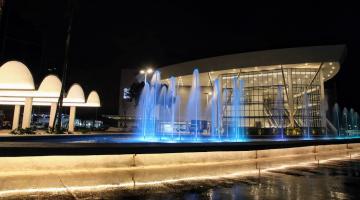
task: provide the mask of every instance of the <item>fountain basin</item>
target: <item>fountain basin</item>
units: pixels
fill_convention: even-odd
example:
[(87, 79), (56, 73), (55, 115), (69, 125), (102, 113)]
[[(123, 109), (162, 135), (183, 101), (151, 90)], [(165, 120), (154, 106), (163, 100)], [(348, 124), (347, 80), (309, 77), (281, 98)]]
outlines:
[[(254, 174), (260, 174), (268, 170), (296, 165), (324, 162), (329, 159), (349, 159), (360, 155), (360, 140), (329, 140), (325, 142), (314, 141), (290, 142), (294, 146), (279, 146), (279, 142), (241, 145), (228, 144), (224, 147), (223, 143), (213, 144), (173, 144), (121, 144), (117, 145), (101, 144), (97, 146), (89, 146), (89, 144), (52, 144), (44, 145), (44, 143), (15, 143), (11, 148), (9, 143), (0, 143), (0, 150), (12, 149), (19, 154), (15, 157), (2, 155), (0, 165), (1, 169), (0, 176), (0, 197), (22, 194), (44, 192), (70, 192), (95, 191), (126, 187), (130, 188), (147, 187), (177, 182), (189, 182), (199, 180), (209, 180), (222, 178), (233, 178), (239, 176)], [(21, 147), (33, 151), (48, 152), (48, 155), (22, 155), (16, 150)], [(57, 154), (52, 154), (55, 149), (67, 149), (72, 151), (63, 151)], [(186, 149), (199, 150), (190, 152), (180, 152)], [(148, 153), (139, 153), (148, 148)], [(94, 149), (99, 150), (96, 156)], [(100, 151), (105, 148), (109, 152)], [(154, 150), (160, 151), (154, 154)], [(199, 152), (201, 147), (203, 151)], [(164, 151), (169, 148), (168, 152)]]
[(38, 156), (61, 155), (109, 155), (132, 154), (170, 153), (197, 152), (228, 151), (245, 151), (271, 149), (298, 147), (320, 145), (339, 144), (360, 143), (360, 138), (355, 137), (335, 138), (323, 138), (301, 139), (297, 138), (280, 140), (268, 139), (251, 139), (239, 142), (220, 141), (214, 140), (204, 141), (184, 140), (180, 141), (156, 140), (143, 140), (140, 138), (133, 138), (132, 136), (115, 134), (92, 134), (90, 135), (49, 135), (43, 136), (39, 135), (33, 136), (7, 136), (1, 138), (0, 147), (0, 156), (4, 157), (9, 156)]

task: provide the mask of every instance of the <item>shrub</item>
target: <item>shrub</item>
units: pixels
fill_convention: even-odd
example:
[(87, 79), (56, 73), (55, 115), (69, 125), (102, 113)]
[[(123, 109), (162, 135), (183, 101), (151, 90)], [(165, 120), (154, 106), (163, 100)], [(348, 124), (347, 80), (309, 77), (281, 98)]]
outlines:
[(26, 129), (21, 128), (17, 128), (17, 129), (11, 131), (10, 133), (16, 135), (32, 135), (36, 134), (34, 130), (33, 132), (33, 129), (29, 128), (24, 128)]
[(54, 128), (55, 129), (49, 128), (48, 127), (47, 133), (54, 134), (65, 134), (65, 129), (61, 128), (62, 129), (58, 130)]

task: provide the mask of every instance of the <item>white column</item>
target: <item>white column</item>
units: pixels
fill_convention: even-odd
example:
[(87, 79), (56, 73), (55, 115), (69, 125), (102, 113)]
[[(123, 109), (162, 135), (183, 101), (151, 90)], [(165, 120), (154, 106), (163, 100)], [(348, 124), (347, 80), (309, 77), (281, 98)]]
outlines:
[(51, 103), (50, 112), (49, 120), (49, 124), (48, 126), (49, 128), (53, 128), (54, 123), (55, 119), (56, 112), (57, 108), (57, 103), (55, 102), (56, 103)]
[(68, 132), (74, 132), (74, 126), (75, 120), (76, 108), (75, 106), (71, 106), (70, 108), (69, 123), (68, 128)]
[(32, 100), (34, 100), (30, 97), (29, 97), (25, 99), (25, 104), (24, 108), (23, 115), (22, 127), (23, 129), (31, 127), (30, 126), (31, 121), (32, 107)]
[(20, 111), (20, 105), (15, 105), (13, 117), (12, 130), (13, 130), (17, 129), (19, 125)]

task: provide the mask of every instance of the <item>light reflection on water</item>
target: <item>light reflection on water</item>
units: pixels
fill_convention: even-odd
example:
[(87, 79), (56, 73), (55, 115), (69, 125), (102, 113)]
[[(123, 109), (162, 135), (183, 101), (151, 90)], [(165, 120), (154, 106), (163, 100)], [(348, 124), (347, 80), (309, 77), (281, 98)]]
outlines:
[(230, 140), (218, 140), (210, 138), (206, 138), (201, 140), (195, 140), (188, 138), (184, 138), (181, 140), (174, 140), (154, 138), (148, 138), (144, 139), (140, 137), (109, 135), (104, 136), (98, 135), (85, 135), (80, 137), (74, 138), (68, 138), (66, 137), (46, 139), (38, 138), (33, 139), (33, 141), (43, 142), (58, 143), (219, 143), (226, 142), (237, 143), (246, 142), (269, 141), (280, 141), (303, 140), (307, 141), (316, 140), (331, 140), (335, 139), (339, 140), (350, 139), (356, 139), (360, 138), (360, 136), (335, 137), (311, 138), (270, 138), (248, 139), (240, 140), (236, 141)]
[(150, 192), (144, 192), (140, 191), (123, 196), (121, 195), (109, 197), (119, 199), (175, 199), (198, 200), (219, 200), (256, 199), (352, 199), (360, 199), (360, 194), (358, 191), (360, 184), (360, 159), (349, 161), (333, 161), (323, 164), (306, 167), (299, 167), (288, 169), (275, 170), (261, 175), (261, 177), (256, 176), (246, 177), (231, 180), (227, 179), (216, 181), (212, 181), (192, 183), (186, 183), (174, 185), (168, 185), (163, 188)]
[[(189, 200), (227, 200), (250, 199), (281, 199), (304, 199), (308, 200), (315, 199), (360, 199), (360, 192), (358, 192), (360, 187), (360, 158), (350, 160), (339, 160), (326, 162), (319, 165), (315, 164), (308, 166), (294, 167), (286, 169), (277, 169), (261, 174), (261, 176), (252, 176), (237, 178), (216, 180), (186, 181), (156, 186), (140, 188), (114, 189), (98, 192), (75, 192), (74, 195), (80, 199), (109, 199), (132, 200), (160, 200), (173, 199), (178, 200), (182, 199)], [(37, 199), (39, 198), (50, 199), (73, 199), (73, 196), (68, 194), (36, 194), (25, 197)], [(18, 196), (13, 199), (22, 198)]]

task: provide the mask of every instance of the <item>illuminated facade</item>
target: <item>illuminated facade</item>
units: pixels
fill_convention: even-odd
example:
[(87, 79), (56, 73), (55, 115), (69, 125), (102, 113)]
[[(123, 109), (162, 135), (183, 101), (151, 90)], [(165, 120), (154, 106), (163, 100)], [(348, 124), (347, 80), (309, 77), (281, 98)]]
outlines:
[[(346, 47), (342, 45), (324, 46), (293, 48), (228, 55), (192, 61), (160, 68), (161, 76), (164, 83), (168, 83), (171, 76), (175, 77), (178, 85), (177, 93), (180, 99), (177, 122), (185, 121), (185, 104), (180, 102), (187, 102), (189, 95), (193, 77), (192, 72), (195, 67), (199, 70), (199, 74), (201, 89), (202, 120), (210, 121), (209, 104), (213, 90), (215, 80), (219, 79), (221, 90), (221, 122), (225, 130), (234, 119), (241, 121), (241, 126), (251, 129), (268, 129), (281, 127), (295, 134), (299, 134), (305, 129), (311, 129), (313, 134), (321, 133), (327, 128), (333, 130), (334, 126), (326, 119), (327, 102), (324, 92), (324, 83), (335, 75), (339, 70), (346, 52)], [(235, 108), (231, 102), (235, 100), (233, 93), (234, 76), (238, 78), (242, 87), (241, 106)]]
[[(242, 126), (247, 127), (266, 128), (279, 127), (282, 123), (284, 127), (322, 127), (321, 110), (323, 95), (321, 91), (323, 88), (320, 78), (321, 74), (317, 73), (319, 66), (318, 64), (311, 64), (312, 67), (302, 68), (302, 65), (293, 65), (286, 68), (280, 66), (271, 70), (267, 70), (260, 67), (257, 70), (245, 72), (241, 72), (241, 69), (234, 69), (240, 71), (237, 73), (226, 73), (218, 75), (222, 82), (222, 87), (224, 107), (223, 114), (224, 127), (233, 119), (234, 108), (231, 103), (234, 97), (232, 92), (233, 86), (232, 77), (237, 76), (243, 84), (243, 97), (239, 112), (245, 120), (241, 120)], [(307, 100), (308, 106), (305, 105)]]

